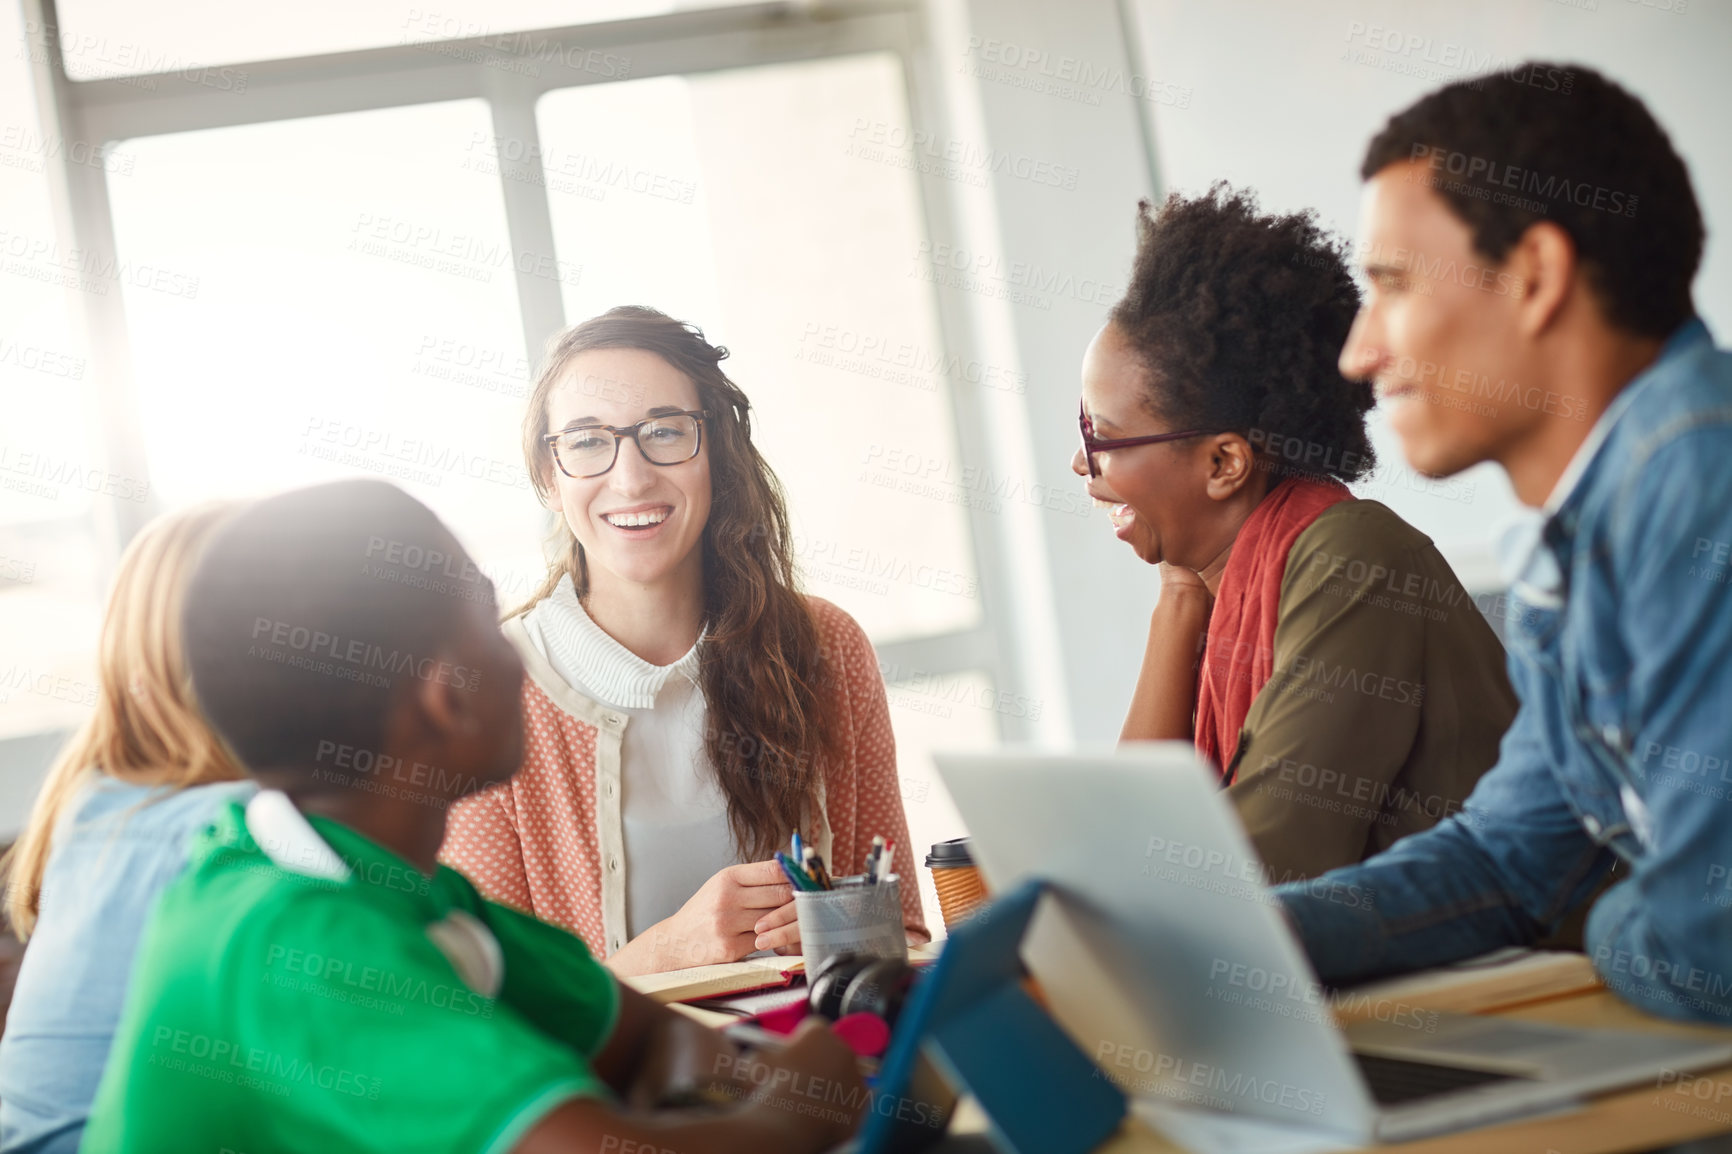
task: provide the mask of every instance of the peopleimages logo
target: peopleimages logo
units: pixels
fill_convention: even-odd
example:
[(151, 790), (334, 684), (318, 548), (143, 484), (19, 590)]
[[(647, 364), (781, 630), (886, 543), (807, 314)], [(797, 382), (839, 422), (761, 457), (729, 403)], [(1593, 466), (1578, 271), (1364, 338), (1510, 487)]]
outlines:
[(1049, 485), (995, 472), (989, 468), (968, 464), (958, 467), (954, 461), (941, 456), (874, 442), (864, 451), (861, 481), (911, 494), (968, 505), (997, 514), (1001, 509), (1000, 501), (1018, 502), (1085, 518), (1093, 511), (1085, 493), (1073, 484)]
[(1129, 1071), (1152, 1076), (1147, 1079), (1134, 1080), (1133, 1090), (1151, 1092), (1163, 1097), (1189, 1100), (1199, 1090), (1223, 1096), (1227, 1101), (1219, 1104), (1202, 1101), (1201, 1105), (1228, 1107), (1232, 1102), (1253, 1099), (1262, 1103), (1316, 1116), (1322, 1115), (1327, 1095), (1308, 1087), (1298, 1087), (1272, 1079), (1264, 1079), (1205, 1063), (1187, 1061), (1169, 1054), (1160, 1054), (1125, 1043), (1104, 1039), (1097, 1046), (1094, 1061), (1099, 1069)]
[(1194, 92), (1190, 87), (1145, 76), (1110, 65), (1101, 65), (1081, 58), (997, 39), (969, 36), (962, 71), (975, 77), (1094, 106), (1102, 105), (1103, 94), (1117, 94), (1181, 109), (1188, 108)]
[(1111, 305), (1121, 291), (1115, 283), (1018, 260), (1008, 260), (999, 254), (948, 243), (923, 240), (917, 244), (916, 260), (937, 273), (954, 273), (1038, 294), (1073, 299), (1086, 304)]
[[(1021, 395), (1027, 391), (1028, 374), (1007, 366), (995, 365), (941, 350), (936, 350), (880, 333), (862, 331), (839, 325), (806, 322), (799, 346), (793, 359), (905, 383), (929, 392), (936, 389), (939, 377)], [(898, 369), (907, 376), (893, 375)]]
[(88, 79), (111, 79), (147, 91), (157, 91), (159, 78), (176, 79), (216, 91), (240, 94), (247, 92), (249, 73), (232, 67), (213, 68), (158, 48), (85, 32), (64, 32), (56, 25), (27, 20), (23, 30), (29, 58), (36, 63), (47, 63), (46, 45), (57, 44), (63, 60), (76, 60)]
[(268, 947), (265, 966), (290, 980), (276, 982), (309, 994), (322, 995), (351, 993), (372, 996), (369, 1000), (400, 1014), (404, 1005), (414, 1002), (468, 1016), (493, 1017), (494, 1001), (460, 983), (434, 983), (417, 974), (408, 976), (377, 966), (273, 943)]
[(205, 1034), (160, 1025), (153, 1032), (148, 1064), (172, 1071), (194, 1074), (229, 1084), (254, 1085), (249, 1079), (262, 1079), (266, 1084), (258, 1088), (284, 1097), (297, 1084), (349, 1096), (378, 1100), (382, 1086), (381, 1078), (326, 1064), (319, 1064), (299, 1055), (289, 1055)]
[(121, 500), (143, 503), (149, 497), (149, 484), (99, 467), (88, 466), (81, 462), (36, 451), (18, 451), (5, 444), (0, 444), (0, 487), (58, 501), (63, 488), (72, 488)]
[(4, 271), (10, 274), (105, 297), (113, 284), (192, 301), (198, 297), (200, 279), (179, 271), (154, 264), (123, 259), (111, 253), (105, 255), (91, 248), (62, 249), (57, 239), (0, 228), (0, 258), (5, 258)]
[[(631, 74), (631, 58), (566, 42), (562, 39), (531, 31), (495, 32), (491, 26), (439, 11), (410, 8), (403, 22), (400, 41), (418, 50), (485, 65), (538, 78), (543, 64), (615, 80), (627, 79)], [(441, 43), (454, 40), (461, 43)]]
[(1539, 173), (1534, 170), (1437, 146), (1414, 143), (1409, 159), (1424, 162), (1432, 171), (1458, 177), (1468, 182), (1479, 182), (1501, 189), (1535, 196), (1548, 203), (1561, 201), (1629, 217), (1635, 217), (1639, 198), (1621, 191), (1610, 189), (1584, 181)]
[(247, 654), (281, 662), (288, 655), (286, 663), (387, 688), (391, 681), (366, 669), (395, 674), (405, 674), (462, 690), (476, 690), (480, 684), (480, 670), (429, 657), (421, 657), (357, 638), (343, 638), (299, 624), (257, 617), (250, 636), (256, 644), (250, 647)]

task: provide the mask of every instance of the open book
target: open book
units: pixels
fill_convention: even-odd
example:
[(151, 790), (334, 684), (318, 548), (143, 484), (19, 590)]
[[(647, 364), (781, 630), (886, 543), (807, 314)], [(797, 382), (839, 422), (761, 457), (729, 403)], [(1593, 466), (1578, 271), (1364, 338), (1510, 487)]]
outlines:
[(1430, 970), (1370, 982), (1331, 991), (1328, 999), (1337, 1021), (1382, 1020), (1400, 1008), (1462, 1013), (1489, 1013), (1532, 1002), (1594, 991), (1602, 985), (1585, 955), (1579, 953), (1509, 948)]
[(803, 959), (797, 955), (756, 958), (625, 978), (626, 983), (638, 991), (663, 1003), (684, 1002), (758, 989), (788, 986), (804, 967)]
[[(694, 967), (622, 979), (634, 989), (663, 1003), (689, 1002), (753, 990), (789, 986), (804, 970), (803, 958), (798, 955), (750, 957), (739, 961)], [(916, 964), (936, 958), (943, 941), (939, 941), (920, 945), (911, 945), (908, 950), (908, 960)]]

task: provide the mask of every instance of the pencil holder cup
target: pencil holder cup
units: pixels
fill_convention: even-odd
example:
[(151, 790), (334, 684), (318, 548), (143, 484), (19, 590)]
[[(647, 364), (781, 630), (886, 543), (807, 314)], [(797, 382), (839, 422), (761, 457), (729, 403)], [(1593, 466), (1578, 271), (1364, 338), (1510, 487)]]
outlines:
[(798, 891), (794, 894), (805, 969), (809, 979), (830, 956), (843, 953), (907, 960), (907, 940), (903, 925), (898, 876), (893, 874), (875, 885), (853, 878), (838, 878), (832, 890)]

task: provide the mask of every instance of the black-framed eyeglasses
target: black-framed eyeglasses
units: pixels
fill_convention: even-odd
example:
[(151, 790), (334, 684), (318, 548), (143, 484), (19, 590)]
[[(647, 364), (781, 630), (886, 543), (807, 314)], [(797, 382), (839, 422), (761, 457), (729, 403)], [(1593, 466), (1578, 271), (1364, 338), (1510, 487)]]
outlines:
[(1096, 452), (1157, 443), (1211, 434), (1214, 430), (1201, 429), (1134, 437), (1101, 439), (1094, 436), (1092, 421), (1086, 414), (1086, 409), (1079, 404), (1079, 423), (1084, 453), (1090, 477), (1100, 476), (1094, 457)]
[(616, 464), (620, 442), (628, 438), (634, 442), (645, 461), (658, 466), (678, 465), (697, 456), (701, 447), (703, 423), (710, 415), (707, 411), (696, 410), (661, 414), (624, 427), (599, 424), (581, 425), (545, 435), (543, 439), (550, 447), (556, 464), (565, 475), (574, 479), (586, 479), (607, 473)]

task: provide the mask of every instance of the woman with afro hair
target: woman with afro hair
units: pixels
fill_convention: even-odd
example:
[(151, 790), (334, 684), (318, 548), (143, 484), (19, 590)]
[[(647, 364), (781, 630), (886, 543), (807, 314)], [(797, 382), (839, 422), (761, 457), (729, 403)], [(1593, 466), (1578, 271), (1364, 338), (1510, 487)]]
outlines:
[(1366, 858), (1456, 812), (1476, 781), (1496, 760), (1499, 740), (1517, 711), (1501, 644), (1432, 541), (1381, 503), (1356, 498), (1346, 485), (1368, 476), (1375, 462), (1366, 427), (1373, 389), (1342, 378), (1336, 363), (1360, 301), (1340, 248), (1310, 214), (1260, 215), (1254, 196), (1218, 184), (1205, 195), (1139, 208), (1140, 241), (1130, 285), (1085, 355), (1082, 370), (1082, 446), (1072, 461), (1095, 501), (1108, 506), (1116, 535), (1162, 575), (1144, 660), (1122, 735), (1124, 740), (1189, 739), (1216, 768), (1274, 882), (1302, 879)]

